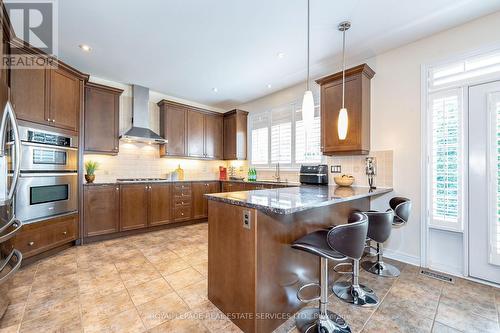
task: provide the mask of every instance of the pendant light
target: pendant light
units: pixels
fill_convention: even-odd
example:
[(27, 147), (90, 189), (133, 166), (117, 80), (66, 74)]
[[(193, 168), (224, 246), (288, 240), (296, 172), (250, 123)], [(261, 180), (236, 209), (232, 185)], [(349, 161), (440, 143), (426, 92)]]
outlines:
[(305, 91), (302, 103), (302, 118), (306, 134), (310, 132), (314, 118), (314, 101), (312, 92), (309, 87), (310, 75), (310, 0), (307, 0), (307, 70), (306, 91)]
[(345, 140), (347, 136), (348, 128), (348, 113), (345, 107), (345, 56), (346, 42), (345, 38), (346, 32), (351, 26), (351, 22), (347, 21), (339, 23), (338, 30), (343, 33), (343, 42), (342, 65), (342, 107), (339, 112), (337, 127), (339, 140)]

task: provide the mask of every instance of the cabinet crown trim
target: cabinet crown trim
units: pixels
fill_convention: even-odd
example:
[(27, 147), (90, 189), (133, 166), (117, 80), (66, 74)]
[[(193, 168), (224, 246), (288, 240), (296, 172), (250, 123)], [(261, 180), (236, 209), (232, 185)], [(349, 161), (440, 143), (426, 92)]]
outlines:
[(124, 90), (117, 88), (104, 85), (93, 82), (86, 82), (85, 84), (85, 88), (93, 88), (97, 89), (104, 90), (107, 92), (112, 93), (119, 95), (121, 95), (122, 94)]
[(184, 108), (189, 111), (194, 111), (212, 115), (217, 115), (221, 116), (224, 114), (216, 111), (208, 110), (198, 107), (173, 101), (163, 99), (156, 104), (161, 108), (162, 107), (166, 107), (170, 106)]
[[(356, 75), (360, 74), (364, 74), (368, 79), (372, 79), (375, 74), (375, 71), (371, 68), (365, 63), (345, 70), (345, 76), (347, 77)], [(334, 81), (343, 79), (342, 78), (342, 71), (335, 73), (321, 78), (316, 80), (315, 82), (321, 85)]]

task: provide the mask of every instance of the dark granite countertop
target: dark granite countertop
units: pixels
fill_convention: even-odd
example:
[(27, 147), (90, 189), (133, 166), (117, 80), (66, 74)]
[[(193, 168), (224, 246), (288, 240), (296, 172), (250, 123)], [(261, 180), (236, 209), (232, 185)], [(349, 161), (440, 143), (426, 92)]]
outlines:
[(310, 209), (358, 199), (392, 192), (392, 188), (378, 188), (372, 191), (367, 187), (341, 187), (334, 185), (329, 186), (310, 186), (292, 187), (264, 190), (234, 192), (211, 194), (206, 195), (207, 199), (245, 207), (253, 208), (268, 212), (279, 214), (290, 214)]
[(92, 183), (85, 183), (82, 185), (87, 186), (111, 185), (129, 184), (158, 183), (166, 183), (199, 182), (217, 182), (220, 180), (216, 179), (212, 179), (196, 180), (187, 179), (189, 180), (166, 180), (144, 181), (129, 181), (99, 182), (99, 181)]

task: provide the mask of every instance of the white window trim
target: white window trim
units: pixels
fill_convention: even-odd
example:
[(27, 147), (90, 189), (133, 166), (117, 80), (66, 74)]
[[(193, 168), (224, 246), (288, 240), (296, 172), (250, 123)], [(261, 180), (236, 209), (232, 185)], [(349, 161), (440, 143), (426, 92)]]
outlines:
[[(421, 203), (422, 201), (421, 214), (422, 218), (421, 229), (420, 264), (423, 267), (429, 267), (428, 252), (429, 234), (431, 229), (435, 229), (463, 234), (463, 247), (464, 251), (463, 260), (463, 276), (467, 277), (469, 274), (469, 239), (468, 240), (469, 219), (468, 204), (464, 205), (463, 214), (464, 221), (462, 231), (452, 230), (445, 227), (431, 226), (429, 222), (430, 216), (430, 194), (428, 190), (428, 181), (430, 178), (428, 165), (429, 161), (428, 142), (430, 135), (428, 128), (428, 97), (429, 93), (428, 78), (428, 74), (431, 67), (441, 66), (464, 60), (473, 57), (482, 55), (500, 49), (500, 43), (492, 43), (481, 48), (471, 51), (460, 53), (450, 56), (443, 60), (421, 65), (421, 153)], [(469, 163), (468, 158), (468, 144), (464, 144), (463, 150), (465, 168), (463, 169), (464, 175), (464, 182), (468, 185), (468, 167)], [(463, 126), (468, 127), (468, 93), (465, 93), (466, 97), (463, 101), (465, 112)], [(473, 84), (481, 84), (493, 81), (491, 76), (475, 78)], [(465, 186), (462, 193), (463, 197), (468, 198), (468, 186)], [(462, 85), (468, 89), (472, 82)], [(498, 74), (494, 80), (499, 79)]]
[[(291, 130), (292, 136), (291, 145), (292, 145), (291, 149), (292, 163), (288, 164), (280, 163), (280, 171), (287, 171), (294, 172), (299, 171), (301, 165), (316, 165), (324, 162), (324, 157), (322, 154), (320, 162), (306, 163), (295, 163), (296, 145), (296, 128), (295, 124), (298, 107), (300, 105), (298, 101), (292, 101), (292, 102), (283, 104), (280, 106), (289, 106), (293, 109), (292, 114), (292, 126)], [(271, 128), (272, 118), (270, 115), (269, 120), (268, 143), (268, 165), (260, 164), (252, 165), (252, 128), (251, 121), (247, 121), (247, 139), (248, 145), (247, 149), (248, 155), (249, 167), (257, 170), (266, 171), (275, 171), (277, 163), (271, 163)], [(256, 112), (250, 116), (253, 117), (257, 116), (261, 114), (271, 114), (272, 109), (264, 111)], [(319, 108), (321, 106), (315, 100), (315, 108)]]

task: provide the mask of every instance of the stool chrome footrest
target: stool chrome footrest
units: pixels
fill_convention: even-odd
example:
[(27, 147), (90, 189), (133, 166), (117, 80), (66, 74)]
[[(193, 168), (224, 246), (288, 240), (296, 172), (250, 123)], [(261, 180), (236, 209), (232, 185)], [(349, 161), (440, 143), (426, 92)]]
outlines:
[(335, 295), (346, 302), (360, 306), (369, 307), (378, 305), (379, 300), (373, 290), (361, 284), (354, 286), (350, 282), (346, 281), (341, 281), (334, 284), (332, 289)]
[(352, 263), (348, 262), (349, 263), (340, 263), (334, 266), (333, 270), (337, 273), (340, 274), (352, 275), (352, 271), (342, 271), (338, 270), (343, 267), (348, 267), (352, 270)]
[(318, 296), (310, 299), (306, 299), (301, 296), (301, 294), (302, 290), (306, 289), (306, 288), (314, 286), (320, 288), (321, 288), (320, 284), (318, 283), (309, 283), (300, 287), (297, 292), (297, 297), (299, 300), (300, 301), (304, 303), (307, 303), (320, 300), (321, 296)]
[(394, 266), (393, 265), (382, 262), (377, 262), (365, 261), (361, 263), (362, 268), (369, 272), (380, 276), (389, 277), (397, 277), (401, 274), (400, 273), (399, 269)]
[(308, 308), (299, 312), (296, 316), (295, 321), (297, 329), (302, 333), (349, 333), (352, 331), (344, 319), (338, 315), (330, 311), (327, 311), (327, 315), (321, 315), (320, 309), (314, 308)]

